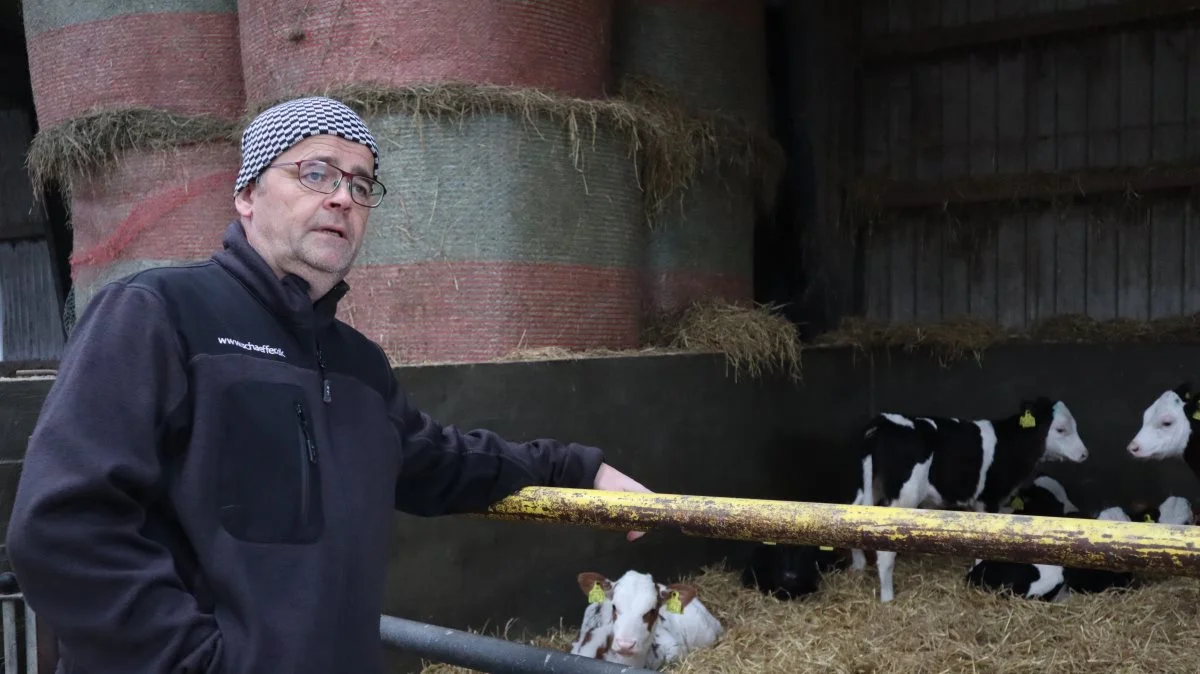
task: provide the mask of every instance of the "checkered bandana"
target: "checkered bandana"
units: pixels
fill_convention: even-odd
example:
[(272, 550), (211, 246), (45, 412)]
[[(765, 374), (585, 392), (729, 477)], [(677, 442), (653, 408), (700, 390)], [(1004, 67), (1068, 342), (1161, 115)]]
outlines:
[(258, 115), (243, 133), (241, 147), (242, 163), (234, 190), (235, 195), (254, 179), (280, 154), (304, 138), (321, 134), (335, 135), (366, 145), (374, 156), (374, 174), (379, 172), (379, 155), (375, 139), (361, 118), (345, 104), (326, 97), (306, 97), (285, 102), (272, 107)]

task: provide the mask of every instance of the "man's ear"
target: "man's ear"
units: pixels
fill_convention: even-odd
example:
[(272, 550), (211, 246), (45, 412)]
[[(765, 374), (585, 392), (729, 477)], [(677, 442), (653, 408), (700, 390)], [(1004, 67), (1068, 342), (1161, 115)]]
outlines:
[(235, 196), (234, 201), (235, 208), (242, 218), (248, 218), (252, 216), (253, 212), (253, 208), (254, 192), (257, 186), (256, 181), (252, 181)]

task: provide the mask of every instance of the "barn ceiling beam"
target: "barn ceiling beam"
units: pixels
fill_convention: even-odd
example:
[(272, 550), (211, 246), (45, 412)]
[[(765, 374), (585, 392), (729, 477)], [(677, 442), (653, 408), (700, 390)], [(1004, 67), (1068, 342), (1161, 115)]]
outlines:
[(873, 37), (867, 40), (860, 50), (860, 59), (865, 65), (878, 66), (983, 47), (1120, 28), (1142, 23), (1180, 18), (1200, 12), (1200, 0), (1124, 0), (1120, 2), (1066, 11), (1036, 14), (957, 26), (933, 28)]
[(671, 528), (688, 535), (719, 539), (814, 545), (940, 555), (1123, 571), (1134, 570), (1200, 577), (1200, 527), (1149, 523), (936, 510), (653, 493), (622, 492), (546, 487), (528, 487), (492, 505), (481, 515), (493, 519), (575, 525), (617, 531)]
[(1050, 202), (1067, 199), (1084, 199), (1106, 194), (1124, 194), (1133, 195), (1170, 190), (1191, 189), (1200, 184), (1200, 164), (1177, 163), (1127, 167), (1097, 168), (1064, 171), (1003, 174), (937, 181), (906, 180), (866, 177), (853, 181), (848, 192), (849, 199), (861, 207), (889, 210), (1003, 202)]

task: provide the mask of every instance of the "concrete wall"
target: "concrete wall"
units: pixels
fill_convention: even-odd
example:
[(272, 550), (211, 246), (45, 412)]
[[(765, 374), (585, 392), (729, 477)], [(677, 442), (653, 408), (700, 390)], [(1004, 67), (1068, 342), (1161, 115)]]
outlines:
[[(873, 411), (890, 410), (966, 416), (1001, 416), (1012, 412), (1022, 395), (1062, 396), (1075, 412), (1093, 456), (1084, 470), (1073, 473), (1053, 465), (1049, 471), (1063, 478), (1077, 503), (1086, 508), (1134, 498), (1160, 498), (1171, 492), (1198, 498), (1200, 483), (1180, 464), (1141, 464), (1125, 458), (1123, 447), (1139, 426), (1142, 409), (1164, 389), (1189, 376), (1186, 364), (1200, 357), (1200, 345), (1038, 346), (1001, 347), (988, 352), (980, 365), (971, 361), (943, 369), (923, 354), (856, 353), (846, 349), (807, 350), (803, 383), (794, 386), (781, 380), (735, 382), (720, 357), (699, 355), (403, 368), (397, 371), (417, 404), (442, 421), (466, 427), (489, 427), (516, 441), (542, 436), (595, 444), (608, 450), (611, 462), (659, 492), (825, 501), (848, 499), (858, 474), (852, 445), (862, 422)], [(669, 576), (726, 558), (740, 559), (746, 544), (697, 539), (670, 532), (654, 532), (636, 543), (627, 543), (622, 534), (559, 526), (458, 519), (428, 520), (399, 515), (386, 601), (388, 613), (451, 626), (494, 630), (516, 617), (515, 632), (577, 622), (585, 605), (573, 578), (585, 568), (617, 575), (631, 566)], [(0, 512), (7, 512), (25, 441), (49, 381), (0, 381)], [(416, 659), (396, 657), (396, 671), (409, 671)], [(545, 582), (531, 578), (532, 569), (546, 576)]]

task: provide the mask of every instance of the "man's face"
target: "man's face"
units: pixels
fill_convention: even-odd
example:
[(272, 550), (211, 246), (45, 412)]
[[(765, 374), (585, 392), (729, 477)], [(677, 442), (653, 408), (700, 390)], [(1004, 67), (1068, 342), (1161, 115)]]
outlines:
[(321, 160), (348, 173), (371, 177), (374, 160), (371, 151), (362, 144), (331, 135), (319, 135), (302, 140), (274, 159), (271, 164), (279, 167), (267, 169), (235, 198), (235, 203), (249, 241), (278, 275), (295, 274), (315, 285), (314, 277), (342, 279), (350, 268), (361, 246), (370, 209), (350, 199), (350, 176), (345, 177), (332, 194), (323, 194), (301, 184), (296, 177), (301, 167), (288, 163), (311, 159)]

